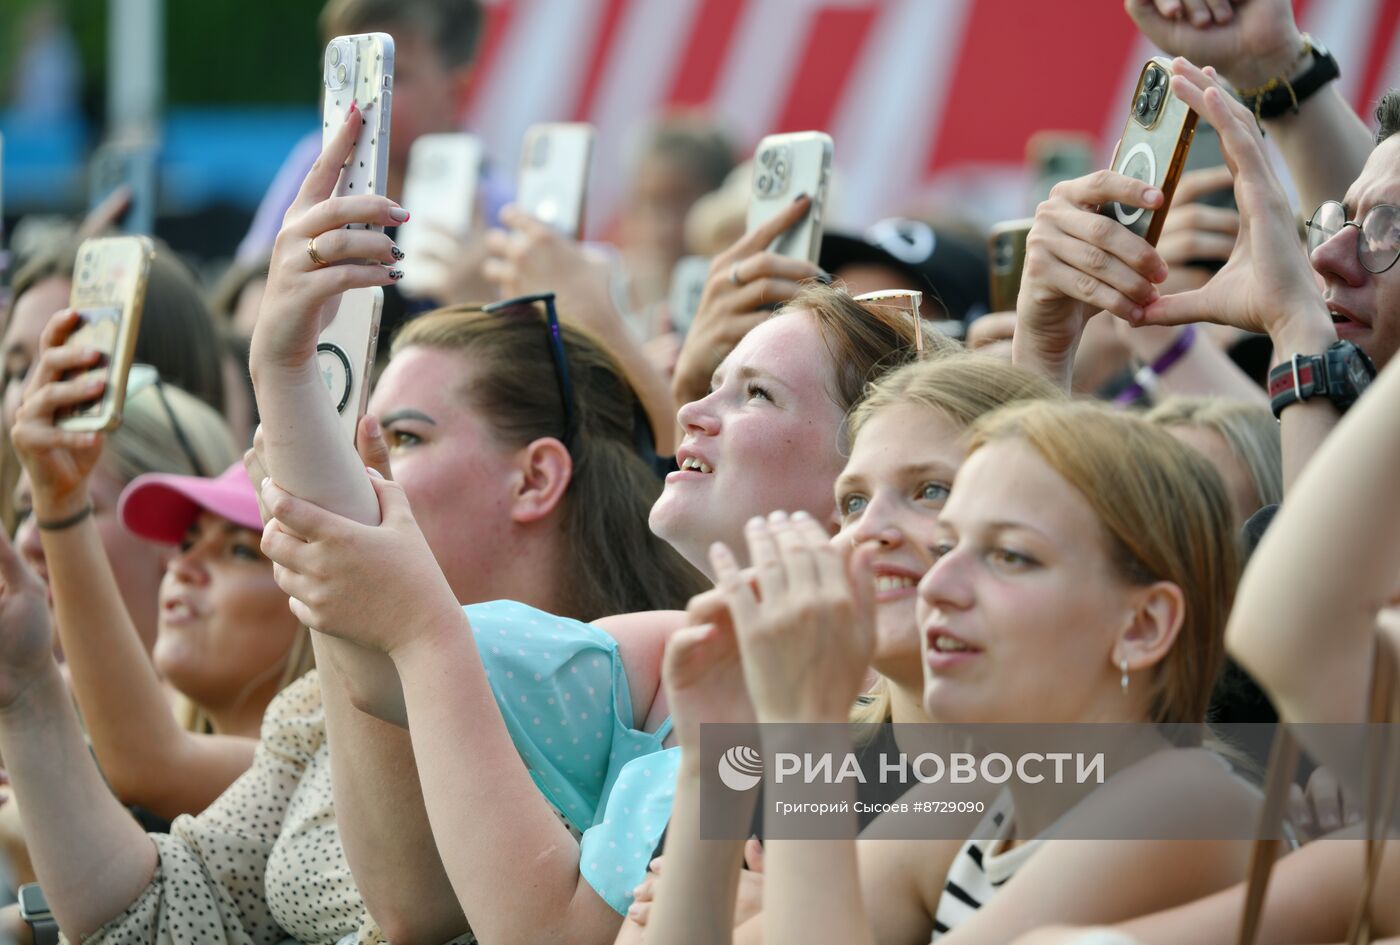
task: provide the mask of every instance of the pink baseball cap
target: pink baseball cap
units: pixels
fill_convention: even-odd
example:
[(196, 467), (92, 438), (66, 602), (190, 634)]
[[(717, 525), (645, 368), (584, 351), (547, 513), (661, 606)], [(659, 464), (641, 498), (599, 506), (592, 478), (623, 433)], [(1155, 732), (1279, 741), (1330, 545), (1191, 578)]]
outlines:
[(127, 529), (141, 537), (168, 544), (178, 544), (201, 511), (209, 511), (243, 527), (261, 532), (263, 525), (255, 491), (242, 462), (238, 461), (215, 478), (168, 474), (150, 473), (139, 476), (122, 491), (118, 507), (119, 517)]

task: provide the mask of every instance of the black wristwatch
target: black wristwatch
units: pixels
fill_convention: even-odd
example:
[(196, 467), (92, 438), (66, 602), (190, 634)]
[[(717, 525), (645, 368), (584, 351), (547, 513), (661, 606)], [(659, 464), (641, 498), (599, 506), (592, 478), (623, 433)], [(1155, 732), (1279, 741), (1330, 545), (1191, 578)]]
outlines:
[(1261, 120), (1275, 119), (1289, 113), (1296, 113), (1300, 104), (1306, 100), (1328, 83), (1338, 78), (1340, 73), (1337, 61), (1323, 45), (1304, 33), (1308, 58), (1302, 72), (1292, 76), (1277, 77), (1258, 89), (1240, 90), (1241, 101)]
[(1324, 395), (1343, 413), (1361, 396), (1376, 376), (1376, 368), (1366, 353), (1350, 341), (1337, 341), (1321, 355), (1296, 354), (1270, 371), (1268, 389), (1273, 413), (1277, 417), (1291, 404)]
[(40, 887), (36, 882), (19, 886), (17, 893), (20, 916), (31, 928), (34, 945), (56, 945), (59, 941), (59, 928), (53, 917)]

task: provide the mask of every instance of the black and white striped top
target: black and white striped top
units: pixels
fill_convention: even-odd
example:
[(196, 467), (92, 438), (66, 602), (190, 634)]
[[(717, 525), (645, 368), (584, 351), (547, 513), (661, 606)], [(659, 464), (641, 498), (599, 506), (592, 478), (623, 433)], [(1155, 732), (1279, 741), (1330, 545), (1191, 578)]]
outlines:
[(1043, 841), (1038, 838), (1020, 844), (1008, 851), (1004, 851), (1012, 826), (1012, 802), (1009, 792), (1003, 792), (993, 803), (973, 834), (974, 838), (965, 843), (952, 863), (935, 913), (934, 940), (964, 923), (1033, 855)]

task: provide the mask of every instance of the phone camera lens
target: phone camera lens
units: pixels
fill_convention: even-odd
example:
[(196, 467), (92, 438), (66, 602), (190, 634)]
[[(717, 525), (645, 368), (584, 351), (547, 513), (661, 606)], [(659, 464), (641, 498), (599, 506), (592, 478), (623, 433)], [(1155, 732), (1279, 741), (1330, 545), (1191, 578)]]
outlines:
[(1163, 83), (1163, 75), (1160, 70), (1154, 68), (1148, 70), (1144, 82), (1144, 88), (1150, 91), (1158, 89)]
[(339, 45), (332, 45), (329, 50), (328, 55), (329, 64), (333, 66), (339, 65), (342, 60), (342, 53)]
[(755, 180), (755, 189), (758, 194), (765, 197), (772, 189), (772, 179), (768, 173), (762, 173)]
[(1145, 120), (1152, 110), (1152, 105), (1148, 93), (1143, 93), (1138, 96), (1135, 104), (1134, 113), (1139, 120)]
[(1165, 93), (1162, 88), (1156, 88), (1147, 93), (1151, 109), (1155, 112), (1160, 106)]
[(771, 149), (765, 149), (759, 156), (760, 163), (765, 167), (771, 167), (776, 157), (775, 152)]

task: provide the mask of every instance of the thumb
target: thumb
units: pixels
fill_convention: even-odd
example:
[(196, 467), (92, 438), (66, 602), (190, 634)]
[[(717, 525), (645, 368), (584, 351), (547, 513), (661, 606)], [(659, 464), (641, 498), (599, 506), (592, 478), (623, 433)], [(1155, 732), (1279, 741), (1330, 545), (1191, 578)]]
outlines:
[(1146, 306), (1140, 320), (1129, 320), (1134, 326), (1151, 325), (1177, 326), (1198, 322), (1210, 322), (1220, 324), (1230, 324), (1219, 317), (1219, 306), (1213, 303), (1210, 297), (1209, 282), (1205, 287), (1159, 297)]
[(370, 481), (379, 501), (382, 525), (396, 525), (410, 523), (416, 527), (416, 521), (413, 517), (409, 501), (401, 485), (385, 478), (372, 468), (368, 468)]
[(764, 872), (764, 849), (761, 841), (756, 837), (750, 837), (745, 844), (744, 850), (746, 867), (752, 872), (760, 873)]
[(367, 415), (360, 420), (356, 430), (356, 447), (362, 461), (367, 468), (373, 469), (384, 479), (392, 480), (391, 463), (389, 449), (380, 424), (375, 416)]

